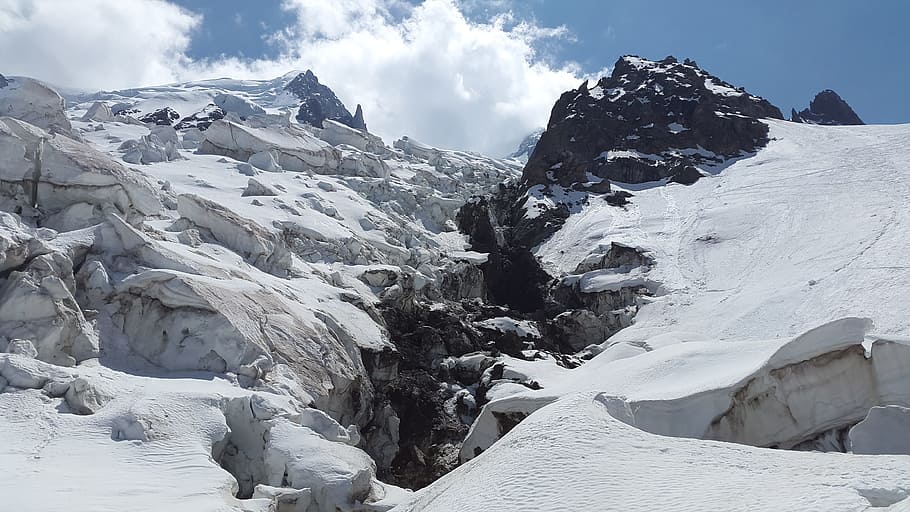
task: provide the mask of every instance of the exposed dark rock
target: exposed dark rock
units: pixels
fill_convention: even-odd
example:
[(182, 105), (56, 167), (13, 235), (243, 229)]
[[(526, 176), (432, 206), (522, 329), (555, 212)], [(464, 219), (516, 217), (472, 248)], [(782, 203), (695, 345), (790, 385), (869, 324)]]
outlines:
[(612, 206), (624, 206), (629, 203), (629, 198), (634, 196), (632, 194), (626, 191), (616, 190), (603, 195), (603, 199)]
[(445, 403), (449, 398), (440, 381), (424, 370), (406, 370), (384, 390), (389, 401), (399, 417), (408, 419), (401, 422), (400, 433), (399, 453), (392, 463), (391, 474), (395, 481), (405, 483), (415, 488), (425, 487), (458, 465), (459, 442), (466, 436), (469, 426), (446, 412)]
[(367, 449), (384, 446), (376, 440), (387, 435), (390, 413), (399, 429), (396, 435), (398, 448), (390, 454), (371, 453), (377, 463), (379, 477), (396, 484), (416, 489), (425, 486), (457, 466), (459, 449), (476, 411), (465, 411), (465, 418), (444, 406), (447, 400), (455, 400), (455, 391), (446, 382), (453, 377), (438, 362), (449, 356), (456, 357), (482, 349), (484, 344), (480, 332), (467, 321), (468, 313), (456, 302), (445, 308), (433, 308), (430, 303), (420, 300), (409, 290), (403, 296), (383, 302), (380, 310), (397, 350), (363, 354), (363, 359), (375, 390), (374, 411), (385, 411), (363, 430)]
[(504, 305), (521, 312), (532, 312), (542, 310), (545, 305), (545, 286), (552, 279), (541, 268), (529, 250), (544, 239), (569, 216), (568, 208), (557, 208), (544, 211), (539, 217), (527, 218), (519, 201), (521, 190), (515, 185), (500, 185), (498, 193), (491, 198), (479, 198), (464, 205), (459, 211), (457, 219), (460, 230), (469, 235), (473, 250), (489, 253), (487, 262), (482, 265), (490, 297), (494, 303)]
[(1, 73), (0, 76), (0, 88), (2, 88), (6, 87), (9, 83), (9, 82)]
[[(362, 358), (375, 390), (373, 411), (379, 411), (363, 431), (365, 447), (375, 458), (379, 477), (394, 484), (412, 488), (425, 486), (457, 466), (459, 447), (486, 397), (471, 390), (482, 389), (481, 381), (497, 355), (505, 353), (517, 358), (526, 358), (525, 349), (555, 349), (555, 345), (536, 337), (496, 328), (483, 322), (492, 318), (510, 317), (522, 320), (529, 318), (513, 310), (486, 302), (488, 295), (481, 270), (465, 262), (452, 267), (435, 291), (414, 289), (412, 276), (403, 273), (395, 284), (401, 291), (386, 296), (378, 308), (395, 349), (378, 352), (363, 351)], [(387, 438), (390, 414), (401, 430), (395, 436), (398, 448), (389, 454), (389, 444), (381, 441)], [(463, 366), (456, 361), (470, 353), (483, 361)], [(577, 364), (568, 358), (565, 364)]]
[(226, 113), (223, 109), (213, 104), (209, 104), (200, 111), (191, 115), (181, 119), (179, 123), (175, 125), (175, 129), (182, 130), (193, 128), (197, 128), (201, 131), (205, 131), (214, 121), (225, 118)]
[(116, 103), (110, 107), (113, 115), (130, 115), (134, 114), (139, 113), (138, 109), (133, 107), (131, 103), (121, 102), (120, 103)]
[(564, 93), (553, 108), (548, 126), (524, 170), (523, 180), (526, 186), (558, 184), (565, 187), (574, 187), (591, 181), (591, 176), (630, 183), (638, 183), (668, 178), (681, 172), (690, 179), (695, 175), (685, 167), (716, 164), (763, 146), (767, 140), (767, 126), (758, 120), (764, 118), (783, 119), (780, 111), (765, 100), (737, 88), (697, 67), (692, 60), (680, 63), (670, 56), (659, 62), (627, 55), (618, 60), (611, 75), (600, 79), (593, 88), (584, 83), (578, 89)]
[(359, 118), (354, 117), (330, 88), (320, 83), (312, 71), (308, 70), (304, 73), (299, 74), (285, 86), (285, 90), (289, 91), (302, 101), (296, 117), (298, 121), (321, 129), (323, 121), (327, 119), (336, 121), (356, 129), (366, 130), (366, 125), (363, 119), (362, 109), (358, 106)]
[(791, 121), (802, 123), (828, 125), (861, 125), (865, 124), (848, 104), (834, 90), (823, 90), (817, 94), (810, 104), (809, 108), (797, 112), (792, 108), (791, 113)]
[(684, 166), (670, 176), (669, 182), (680, 183), (686, 185), (690, 185), (696, 182), (703, 175), (693, 166), (690, 165)]
[(357, 104), (356, 109), (351, 126), (353, 128), (365, 131), (368, 131), (363, 115), (361, 104)]
[[(176, 111), (169, 107), (165, 107), (145, 115), (139, 118), (140, 121), (146, 123), (151, 123), (157, 125), (165, 125), (169, 126), (179, 119), (180, 119), (180, 115)], [(123, 111), (114, 113), (122, 113)]]

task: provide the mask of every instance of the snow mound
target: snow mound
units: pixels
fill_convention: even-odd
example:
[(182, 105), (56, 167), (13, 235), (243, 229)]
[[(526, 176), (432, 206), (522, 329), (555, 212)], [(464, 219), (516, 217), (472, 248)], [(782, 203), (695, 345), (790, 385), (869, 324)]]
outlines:
[(57, 92), (38, 80), (22, 77), (9, 77), (4, 87), (0, 87), (0, 114), (7, 116), (29, 123), (52, 133), (70, 134), (72, 130), (71, 124), (65, 112), (65, 103), (63, 99)]
[(910, 475), (910, 466), (901, 456), (847, 457), (840, 454), (786, 452), (712, 441), (665, 437), (648, 433), (615, 419), (595, 392), (565, 397), (529, 416), (489, 450), (413, 496), (408, 503), (395, 508), (394, 512), (452, 512), (486, 510), (516, 511), (535, 510), (588, 510), (647, 511), (667, 507), (682, 511), (776, 510), (828, 511), (833, 510), (865, 510), (872, 506), (910, 505), (905, 482)]

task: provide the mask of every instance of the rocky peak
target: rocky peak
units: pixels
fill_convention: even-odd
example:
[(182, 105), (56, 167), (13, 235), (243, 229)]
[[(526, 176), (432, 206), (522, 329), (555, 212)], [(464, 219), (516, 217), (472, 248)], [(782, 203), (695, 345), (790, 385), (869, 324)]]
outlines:
[(357, 115), (352, 115), (345, 106), (330, 88), (320, 82), (316, 76), (310, 69), (305, 72), (299, 74), (285, 86), (285, 90), (293, 94), (302, 101), (296, 117), (299, 122), (322, 128), (323, 121), (327, 119), (337, 121), (355, 129), (366, 130), (366, 125), (363, 119), (362, 110), (358, 104)]
[(542, 129), (538, 129), (526, 136), (521, 142), (516, 150), (507, 156), (507, 158), (515, 159), (526, 163), (533, 152), (535, 147), (539, 141), (544, 130)]
[(361, 130), (367, 131), (366, 123), (365, 122), (361, 105), (357, 104), (355, 113), (353, 119), (353, 123), (350, 127)]
[(793, 108), (791, 112), (791, 121), (801, 123), (829, 125), (861, 125), (865, 124), (848, 104), (833, 90), (827, 89), (818, 93), (810, 103), (810, 107), (797, 113)]
[(617, 61), (610, 76), (601, 78), (593, 87), (586, 81), (577, 89), (564, 93), (553, 108), (548, 125), (525, 168), (523, 178), (524, 187), (558, 184), (562, 186), (601, 192), (609, 190), (609, 180), (636, 183), (666, 179), (687, 182), (695, 181), (700, 174), (698, 168), (718, 164), (729, 158), (753, 151), (766, 143), (767, 126), (758, 120), (764, 118), (783, 119), (780, 111), (766, 100), (738, 88), (703, 70), (692, 60), (679, 61), (672, 57), (654, 61), (635, 56), (624, 56)]
[(9, 83), (7, 79), (1, 74), (0, 75), (0, 88), (2, 88), (6, 87)]

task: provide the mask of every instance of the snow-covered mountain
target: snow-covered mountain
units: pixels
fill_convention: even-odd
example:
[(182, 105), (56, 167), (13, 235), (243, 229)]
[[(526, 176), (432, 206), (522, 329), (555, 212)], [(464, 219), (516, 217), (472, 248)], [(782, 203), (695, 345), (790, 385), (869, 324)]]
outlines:
[(506, 157), (511, 158), (519, 161), (523, 164), (527, 163), (536, 146), (539, 141), (541, 136), (545, 130), (541, 128), (527, 135), (520, 143), (517, 149)]
[(214, 80), (62, 97), (49, 86), (23, 76), (0, 79), (0, 375), (0, 500), (12, 510), (412, 511), (543, 510), (859, 510), (910, 506), (908, 323), (901, 307), (910, 284), (902, 265), (910, 126), (823, 126), (785, 122), (775, 106), (702, 70), (692, 61), (621, 58), (610, 77), (563, 94), (524, 169), (517, 161), (430, 147), (406, 136), (389, 144), (367, 131), (360, 108), (354, 115), (309, 71), (265, 81)]

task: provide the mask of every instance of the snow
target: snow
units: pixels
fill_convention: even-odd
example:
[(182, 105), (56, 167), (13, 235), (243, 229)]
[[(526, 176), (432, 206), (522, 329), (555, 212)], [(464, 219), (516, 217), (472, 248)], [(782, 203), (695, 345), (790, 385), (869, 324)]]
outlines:
[(633, 325), (619, 333), (615, 341), (645, 342), (651, 336), (669, 330), (696, 332), (709, 339), (730, 340), (793, 336), (809, 327), (840, 317), (853, 315), (873, 318), (877, 332), (896, 335), (908, 332), (910, 320), (888, 304), (901, 303), (910, 278), (903, 265), (902, 226), (910, 224), (910, 214), (902, 205), (910, 194), (907, 176), (910, 158), (901, 148), (910, 140), (910, 125), (823, 128), (769, 120), (771, 143), (754, 157), (739, 159), (715, 175), (688, 186), (671, 185), (636, 189), (633, 202), (621, 209), (592, 200), (577, 214), (570, 217), (560, 231), (535, 251), (551, 274), (571, 273), (581, 260), (614, 242), (647, 249), (658, 263), (648, 276), (668, 292), (642, 307)]
[(648, 272), (640, 267), (630, 269), (601, 269), (588, 272), (581, 275), (569, 276), (563, 279), (562, 284), (568, 286), (578, 283), (581, 293), (598, 293), (606, 291), (618, 291), (623, 288), (629, 288), (643, 286), (657, 290), (658, 284), (650, 281), (647, 277)]
[(742, 96), (746, 93), (737, 90), (731, 87), (716, 83), (711, 78), (707, 78), (704, 83), (705, 87), (710, 91), (715, 94), (723, 96)]
[(478, 325), (502, 332), (512, 332), (521, 337), (540, 337), (540, 333), (534, 323), (526, 320), (517, 320), (507, 317), (495, 317), (477, 323)]
[[(0, 394), (0, 441), (0, 457), (6, 469), (0, 477), (0, 491), (6, 507), (23, 511), (49, 508), (76, 511), (158, 510), (162, 507), (178, 510), (228, 510), (226, 500), (235, 484), (232, 477), (212, 460), (211, 444), (226, 433), (225, 419), (218, 408), (218, 396), (234, 396), (241, 391), (220, 378), (155, 378), (141, 377), (96, 367), (79, 369), (79, 374), (110, 389), (116, 389), (118, 396), (93, 415), (61, 414), (60, 399), (51, 399), (36, 391), (7, 392)], [(144, 441), (136, 435), (116, 435), (117, 425), (126, 425), (130, 418), (153, 418), (152, 431), (143, 432)], [(57, 482), (48, 493), (47, 482)], [(16, 356), (0, 356), (4, 361)]]
[(640, 159), (645, 160), (660, 161), (664, 159), (659, 155), (642, 153), (635, 150), (609, 150), (603, 152), (595, 158), (595, 160), (602, 159), (609, 161), (611, 160), (623, 158)]
[(577, 211), (585, 201), (588, 193), (581, 191), (570, 190), (558, 185), (552, 185), (548, 187), (541, 185), (535, 185), (528, 190), (527, 194), (527, 198), (523, 206), (525, 211), (524, 217), (530, 219), (539, 217), (542, 212), (552, 209), (559, 204), (563, 204), (569, 207), (570, 211)]
[(413, 496), (411, 501), (392, 510), (396, 512), (452, 512), (486, 510), (510, 511), (557, 510), (649, 511), (659, 509), (690, 511), (720, 511), (739, 510), (762, 511), (797, 510), (805, 511), (865, 510), (872, 506), (887, 506), (902, 500), (908, 506), (906, 481), (910, 476), (910, 464), (904, 456), (859, 457), (837, 454), (792, 452), (701, 440), (670, 438), (649, 434), (614, 419), (596, 393), (570, 396), (544, 408), (523, 421), (488, 451)]

